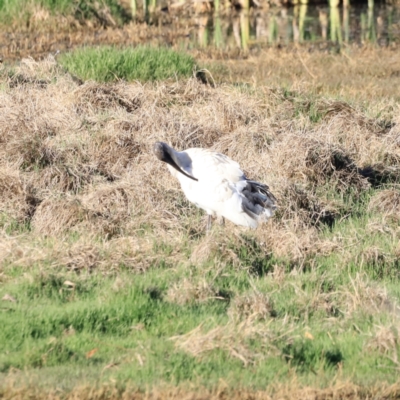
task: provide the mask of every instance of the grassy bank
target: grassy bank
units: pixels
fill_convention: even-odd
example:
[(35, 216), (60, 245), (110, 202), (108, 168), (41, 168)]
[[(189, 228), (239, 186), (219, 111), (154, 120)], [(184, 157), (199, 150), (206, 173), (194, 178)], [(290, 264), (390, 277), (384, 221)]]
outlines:
[[(266, 398), (273, 394), (289, 398), (319, 398), (323, 396), (357, 398), (398, 396), (400, 233), (400, 183), (399, 112), (396, 94), (379, 97), (366, 85), (361, 101), (343, 86), (341, 100), (332, 95), (331, 87), (294, 77), (290, 85), (277, 72), (274, 86), (222, 85), (212, 88), (192, 79), (168, 83), (85, 83), (80, 85), (51, 58), (39, 63), (27, 59), (12, 71), (4, 67), (0, 73), (0, 275), (0, 344), (0, 395), (7, 399), (15, 396), (99, 398), (105, 392), (114, 397), (146, 390), (161, 398), (206, 394), (212, 398)], [(161, 139), (180, 149), (196, 146), (212, 147), (238, 160), (249, 176), (269, 184), (280, 205), (275, 218), (255, 231), (215, 224), (210, 235), (205, 234), (206, 221), (202, 213), (185, 199), (177, 183), (151, 153), (152, 143)], [(313, 66), (313, 75), (324, 73)]]
[(77, 1), (59, 0), (0, 0), (0, 24), (4, 26), (14, 26), (21, 30), (32, 28), (42, 30), (51, 27), (55, 28), (61, 25), (66, 27), (71, 24), (94, 24), (105, 26), (120, 26), (124, 23), (128, 22), (131, 18), (127, 9), (122, 6), (121, 2), (114, 0), (102, 0), (101, 2), (90, 0)]

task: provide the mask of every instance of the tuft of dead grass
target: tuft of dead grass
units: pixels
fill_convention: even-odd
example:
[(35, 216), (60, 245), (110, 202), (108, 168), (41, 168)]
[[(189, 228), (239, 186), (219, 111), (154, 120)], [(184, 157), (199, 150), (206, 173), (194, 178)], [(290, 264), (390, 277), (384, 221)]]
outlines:
[(343, 287), (338, 291), (343, 295), (341, 299), (342, 303), (340, 307), (345, 315), (351, 315), (352, 313), (359, 312), (366, 314), (375, 314), (383, 311), (396, 314), (399, 312), (399, 306), (389, 295), (386, 289), (379, 287), (372, 283), (361, 274), (357, 274), (355, 278), (350, 280), (351, 286)]
[(91, 225), (96, 224), (96, 231), (108, 238), (117, 234), (124, 228), (124, 224), (131, 219), (134, 214), (134, 204), (131, 199), (133, 198), (132, 194), (133, 190), (128, 184), (122, 182), (114, 185), (97, 186), (94, 190), (90, 191), (87, 195), (82, 197), (82, 203), (86, 211), (91, 216)]
[(223, 297), (218, 296), (218, 292), (213, 288), (211, 284), (204, 279), (194, 282), (188, 279), (184, 279), (179, 282), (172, 285), (168, 290), (165, 297), (166, 301), (182, 305), (193, 303), (202, 303), (218, 298), (223, 300)]
[(262, 353), (255, 352), (246, 344), (250, 340), (258, 340), (269, 344), (269, 351), (277, 351), (273, 344), (274, 339), (277, 335), (270, 330), (265, 324), (261, 325), (254, 322), (253, 318), (249, 318), (239, 323), (230, 322), (223, 326), (219, 326), (204, 332), (201, 324), (193, 330), (184, 335), (169, 338), (174, 341), (176, 347), (183, 350), (196, 357), (200, 357), (205, 353), (218, 349), (225, 351), (232, 357), (238, 359), (246, 366), (254, 364), (257, 360), (261, 360), (269, 355), (265, 348)]
[(229, 237), (222, 232), (222, 230), (214, 230), (210, 234), (200, 239), (193, 249), (190, 257), (190, 261), (195, 264), (203, 264), (212, 261), (216, 262), (217, 261), (234, 265), (239, 264), (239, 258), (237, 254), (234, 250), (232, 244), (234, 240), (240, 241), (240, 236), (236, 235), (232, 237)]
[(65, 267), (69, 270), (74, 271), (78, 271), (85, 270), (89, 272), (99, 266), (101, 257), (100, 258), (99, 249), (94, 246), (89, 244), (85, 244), (77, 243), (68, 248), (64, 257), (61, 257), (60, 264)]
[(48, 198), (39, 205), (32, 219), (32, 227), (36, 233), (47, 235), (55, 235), (68, 231), (80, 222), (84, 221), (88, 216), (87, 212), (83, 207), (81, 203), (78, 199), (70, 198), (60, 198), (56, 199)]
[(231, 302), (228, 311), (228, 316), (234, 320), (252, 319), (253, 320), (267, 320), (268, 318), (276, 316), (276, 312), (272, 301), (268, 295), (258, 292), (254, 292), (236, 296)]
[(33, 209), (33, 203), (30, 198), (29, 188), (26, 187), (21, 179), (18, 169), (14, 168), (11, 166), (6, 166), (2, 168), (0, 166), (0, 214), (3, 213), (7, 215), (7, 217), (21, 221), (28, 219)]
[(308, 259), (319, 252), (321, 242), (318, 238), (318, 230), (314, 227), (305, 227), (303, 222), (298, 216), (294, 216), (294, 218), (287, 221), (270, 221), (261, 232), (257, 232), (257, 237), (266, 253), (272, 253), (276, 257), (285, 259), (294, 267), (303, 268), (307, 262)]
[(310, 135), (290, 135), (285, 141), (284, 147), (280, 146), (276, 154), (277, 162), (289, 178), (299, 180), (310, 186), (323, 186), (328, 184), (336, 189), (342, 191), (351, 188), (359, 191), (367, 189), (370, 186), (368, 182), (359, 172), (356, 164), (349, 154), (339, 145), (326, 141), (322, 141)]
[(122, 83), (112, 84), (101, 84), (93, 82), (88, 82), (79, 87), (74, 91), (74, 95), (78, 114), (84, 114), (88, 112), (99, 112), (122, 108), (128, 113), (132, 113), (140, 107), (143, 101), (144, 91), (138, 84), (137, 90), (132, 91), (127, 85)]
[(398, 328), (394, 326), (387, 327), (385, 326), (376, 327), (376, 330), (373, 336), (369, 341), (366, 346), (367, 349), (377, 350), (381, 353), (387, 356), (398, 366), (399, 366), (397, 350), (399, 343), (399, 337)]
[(293, 184), (289, 184), (284, 186), (277, 191), (280, 206), (277, 212), (280, 217), (284, 220), (298, 220), (306, 226), (311, 224), (311, 226), (327, 225), (331, 226), (336, 219), (340, 216), (340, 209), (336, 203), (335, 205), (332, 201), (329, 203), (320, 199), (310, 191), (305, 190), (298, 186)]
[(380, 278), (389, 277), (393, 279), (397, 279), (399, 275), (399, 272), (397, 267), (398, 259), (395, 248), (391, 251), (385, 251), (378, 246), (369, 246), (363, 249), (357, 254), (356, 259), (360, 266), (372, 270), (373, 275)]
[(369, 211), (377, 211), (385, 215), (400, 221), (400, 191), (394, 188), (392, 189), (383, 190), (378, 193), (370, 200), (369, 207)]

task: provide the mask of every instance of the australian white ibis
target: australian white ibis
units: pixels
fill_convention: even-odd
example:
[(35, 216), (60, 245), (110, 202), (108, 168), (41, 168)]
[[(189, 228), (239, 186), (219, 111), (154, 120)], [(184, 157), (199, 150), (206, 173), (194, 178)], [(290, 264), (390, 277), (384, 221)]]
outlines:
[(189, 201), (205, 211), (208, 215), (207, 229), (211, 229), (211, 216), (219, 216), (225, 218), (238, 225), (254, 228), (261, 222), (267, 221), (274, 213), (276, 199), (269, 190), (267, 185), (248, 179), (240, 168), (239, 164), (225, 155), (211, 150), (199, 148), (191, 148), (180, 152), (175, 150), (164, 142), (155, 142), (153, 149), (158, 159), (168, 164), (167, 166), (172, 175), (179, 180), (182, 189)]

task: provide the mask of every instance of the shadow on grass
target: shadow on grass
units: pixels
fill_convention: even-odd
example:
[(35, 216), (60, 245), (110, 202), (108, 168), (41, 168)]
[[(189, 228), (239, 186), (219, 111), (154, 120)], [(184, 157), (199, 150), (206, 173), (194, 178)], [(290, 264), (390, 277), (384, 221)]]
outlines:
[(285, 360), (301, 372), (315, 372), (322, 363), (324, 368), (328, 368), (335, 367), (345, 359), (340, 349), (334, 348), (325, 351), (321, 345), (310, 340), (302, 340), (287, 345), (283, 348), (282, 353)]

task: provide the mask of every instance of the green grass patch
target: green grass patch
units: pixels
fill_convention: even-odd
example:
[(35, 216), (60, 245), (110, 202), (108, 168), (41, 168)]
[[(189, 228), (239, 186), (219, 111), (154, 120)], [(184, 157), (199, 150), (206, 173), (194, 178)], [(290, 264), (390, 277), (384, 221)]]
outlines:
[(100, 82), (109, 82), (122, 79), (129, 81), (137, 80), (142, 81), (148, 81), (163, 80), (171, 78), (179, 78), (191, 76), (196, 66), (195, 60), (190, 55), (165, 48), (157, 48), (142, 46), (120, 49), (113, 47), (105, 46), (93, 48), (85, 47), (63, 55), (60, 58), (60, 63), (71, 73), (84, 80), (94, 80)]
[[(313, 267), (294, 274), (287, 268), (284, 281), (277, 279), (273, 272), (277, 265), (285, 265), (285, 260), (261, 257), (262, 250), (246, 236), (246, 246), (232, 247), (241, 260), (241, 266), (227, 265), (218, 273), (212, 261), (202, 266), (151, 267), (145, 274), (135, 274), (121, 268), (117, 273), (105, 276), (98, 272), (78, 274), (45, 266), (34, 267), (28, 274), (24, 268), (6, 272), (12, 278), (0, 285), (0, 299), (9, 296), (14, 300), (0, 302), (0, 341), (4, 350), (0, 355), (0, 378), (13, 370), (22, 370), (29, 380), (36, 375), (43, 385), (69, 390), (83, 381), (92, 384), (116, 380), (122, 386), (130, 384), (143, 389), (161, 384), (186, 385), (214, 388), (222, 379), (233, 388), (242, 387), (262, 389), (276, 381), (289, 382), (295, 373), (300, 383), (323, 387), (333, 380), (340, 368), (344, 376), (350, 376), (354, 383), (371, 386), (380, 380), (395, 382), (397, 377), (393, 360), (399, 354), (399, 346), (380, 336), (378, 327), (391, 326), (394, 318), (387, 306), (378, 312), (373, 308), (380, 303), (381, 289), (369, 279), (375, 278), (373, 259), (365, 259), (360, 266), (355, 255), (347, 268), (343, 266), (339, 254), (317, 257)], [(219, 295), (199, 302), (194, 294), (192, 301), (178, 304), (168, 294), (172, 287), (183, 280), (194, 282), (201, 280), (212, 286)], [(360, 218), (355, 217), (322, 233), (328, 238), (335, 236), (362, 236), (370, 216), (365, 214)], [(249, 332), (239, 324), (259, 309), (256, 302), (246, 301), (250, 310), (247, 314), (238, 306), (232, 311), (241, 298), (258, 299), (256, 293), (267, 296), (274, 311), (266, 317), (246, 320)], [(387, 246), (388, 252), (393, 244), (388, 234), (378, 232), (365, 238), (350, 251), (355, 253), (371, 246)], [(393, 283), (392, 276), (379, 276), (380, 283)], [(393, 301), (398, 300), (399, 293), (394, 287), (390, 290)], [(207, 336), (216, 329), (220, 334)], [(239, 318), (238, 323), (232, 324), (232, 318)], [(191, 352), (191, 346), (198, 346), (197, 351)], [(162, 243), (153, 250), (160, 251)], [(189, 339), (179, 335), (191, 335)]]
[(45, 9), (53, 14), (66, 15), (72, 12), (74, 8), (74, 2), (67, 0), (32, 0), (28, 1), (24, 0), (0, 0), (0, 12), (2, 23), (5, 17), (12, 17), (16, 18), (27, 17), (32, 11), (34, 7), (39, 8)]
[[(99, 1), (91, 0), (73, 0), (75, 1), (63, 0), (0, 0), (0, 23), (7, 25), (11, 23), (23, 23), (30, 25), (41, 11), (49, 12), (49, 16), (71, 16), (79, 21), (86, 20), (94, 20), (102, 25), (106, 25), (110, 23), (104, 15), (110, 15), (114, 24), (122, 25), (132, 19), (126, 9), (116, 0), (103, 0)], [(44, 14), (39, 16), (44, 19)]]

